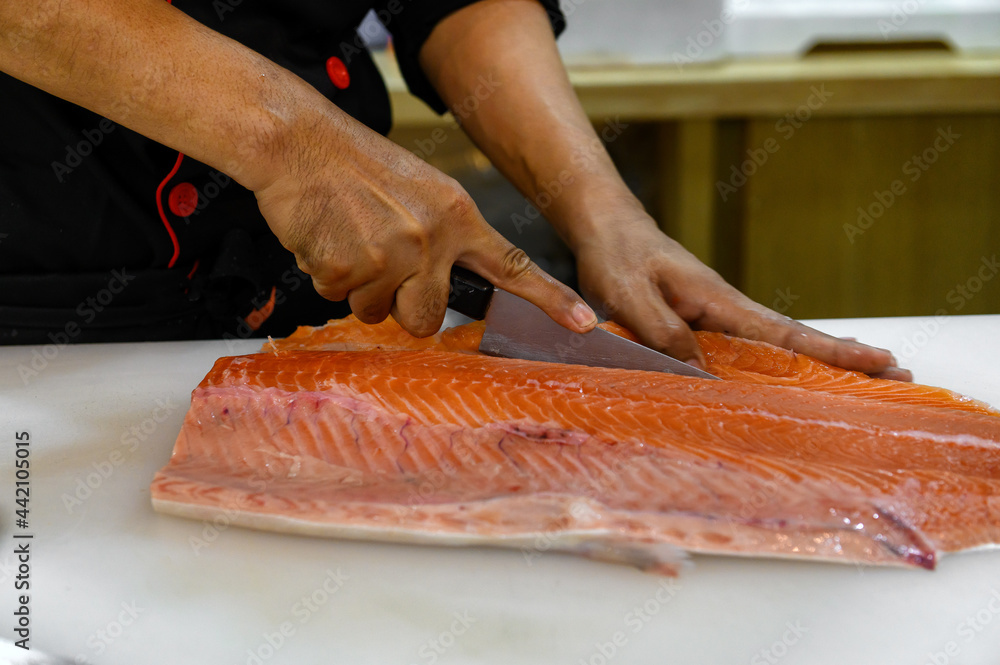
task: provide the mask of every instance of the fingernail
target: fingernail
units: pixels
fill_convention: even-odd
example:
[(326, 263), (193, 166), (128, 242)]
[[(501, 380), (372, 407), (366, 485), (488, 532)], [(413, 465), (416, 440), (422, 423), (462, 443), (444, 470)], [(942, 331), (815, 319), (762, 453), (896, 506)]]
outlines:
[(590, 307), (583, 303), (577, 303), (574, 307), (572, 313), (573, 320), (581, 327), (585, 328), (589, 327), (597, 321), (596, 315)]
[(691, 366), (703, 371), (705, 370), (705, 367), (701, 360), (696, 357), (694, 357), (686, 361)]
[(891, 366), (896, 367), (898, 367), (898, 362), (894, 355), (890, 353), (890, 362)]

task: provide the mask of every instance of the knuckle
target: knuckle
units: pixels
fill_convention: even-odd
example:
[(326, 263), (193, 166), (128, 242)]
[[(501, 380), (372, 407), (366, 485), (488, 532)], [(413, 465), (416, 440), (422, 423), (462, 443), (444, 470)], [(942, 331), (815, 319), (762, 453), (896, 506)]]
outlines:
[(466, 218), (473, 214), (476, 210), (476, 206), (472, 198), (466, 191), (457, 181), (450, 179), (446, 191), (444, 200), (446, 209), (449, 214), (456, 218)]
[(324, 270), (322, 276), (313, 275), (313, 285), (316, 291), (325, 298), (336, 301), (342, 300), (346, 298), (350, 289), (346, 282), (347, 275), (339, 271), (333, 272), (328, 270)]
[(351, 266), (328, 264), (323, 267), (324, 277), (326, 281), (339, 286), (348, 282), (352, 272)]
[(517, 278), (522, 277), (532, 272), (533, 264), (531, 260), (523, 250), (517, 247), (511, 246), (504, 254), (501, 263), (502, 269), (505, 275), (512, 278)]
[[(675, 308), (679, 315), (686, 317), (691, 321), (698, 321), (699, 325), (715, 328), (723, 328), (727, 330), (739, 330), (738, 326), (734, 328), (732, 321), (732, 308), (711, 298), (696, 296), (684, 305)], [(749, 316), (738, 325), (746, 325), (750, 323)]]
[(384, 273), (389, 265), (389, 259), (388, 254), (383, 248), (372, 244), (366, 245), (366, 261), (372, 269), (378, 273)]
[(312, 275), (314, 270), (313, 266), (310, 263), (307, 259), (300, 255), (296, 254), (295, 257), (297, 266), (300, 271), (307, 275)]
[(662, 257), (658, 255), (648, 256), (643, 262), (642, 266), (634, 271), (634, 278), (638, 280), (649, 282), (653, 282), (657, 280), (660, 274), (664, 270)]
[(329, 284), (337, 284), (348, 279), (352, 270), (351, 266), (342, 262), (338, 257), (328, 254), (316, 253), (310, 254), (299, 252), (295, 254), (296, 263), (301, 271), (313, 277), (314, 281)]
[(319, 295), (328, 300), (335, 302), (339, 302), (345, 300), (347, 297), (347, 292), (340, 288), (327, 285), (316, 285), (315, 289)]
[(652, 332), (651, 341), (654, 347), (664, 350), (682, 351), (686, 344), (685, 329), (681, 324), (667, 321), (663, 322)]
[(607, 318), (612, 318), (622, 310), (622, 305), (616, 298), (608, 298), (601, 301), (600, 312)]
[(726, 304), (722, 303), (710, 298), (706, 299), (698, 299), (702, 302), (701, 306), (700, 319), (706, 322), (710, 322), (715, 323), (726, 319), (726, 315), (729, 310)]
[(432, 239), (432, 233), (428, 226), (417, 220), (413, 220), (413, 222), (407, 226), (405, 234), (410, 243), (420, 249), (422, 255), (426, 255), (427, 251), (430, 247)]
[(800, 324), (794, 323), (790, 325), (784, 322), (773, 320), (765, 316), (758, 319), (753, 320), (750, 327), (743, 336), (772, 343), (785, 348), (792, 349), (798, 344), (808, 340), (808, 335), (804, 326), (799, 329)]

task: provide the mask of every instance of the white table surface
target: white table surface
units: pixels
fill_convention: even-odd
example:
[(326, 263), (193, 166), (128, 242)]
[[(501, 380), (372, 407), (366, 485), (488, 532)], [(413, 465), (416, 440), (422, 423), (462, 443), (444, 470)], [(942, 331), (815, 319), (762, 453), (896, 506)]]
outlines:
[[(14, 432), (31, 432), (31, 587), (32, 647), (92, 663), (997, 663), (1000, 654), (1000, 552), (976, 552), (946, 557), (935, 572), (758, 559), (693, 556), (694, 567), (672, 585), (641, 571), (548, 553), (529, 562), (518, 551), (429, 547), (323, 540), (230, 528), (216, 531), (202, 523), (157, 514), (150, 508), (149, 483), (158, 469), (168, 460), (192, 391), (218, 356), (257, 349), (257, 341), (229, 347), (224, 342), (90, 345), (47, 350), (55, 357), (26, 383), (19, 372), (43, 347), (10, 347), (0, 349), (0, 637), (13, 637)], [(935, 323), (932, 319), (829, 320), (814, 323), (832, 333), (888, 347), (914, 371), (917, 381), (951, 388), (1000, 406), (1000, 316), (954, 317)], [(87, 476), (96, 489), (78, 505), (66, 506)], [(175, 407), (160, 424), (152, 420), (160, 403)], [(136, 444), (127, 431), (137, 426), (144, 439)], [(330, 570), (343, 579), (322, 588)], [(302, 597), (315, 596), (313, 610), (299, 604)], [(191, 539), (203, 538), (205, 546), (196, 551)]]

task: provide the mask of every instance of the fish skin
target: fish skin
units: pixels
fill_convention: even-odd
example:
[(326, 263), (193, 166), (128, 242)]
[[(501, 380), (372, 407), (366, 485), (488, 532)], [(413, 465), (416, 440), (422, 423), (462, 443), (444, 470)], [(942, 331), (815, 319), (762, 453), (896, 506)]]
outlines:
[(486, 357), (477, 353), (482, 323), (459, 327), (424, 340), (413, 339), (393, 322), (370, 326), (348, 319), (265, 343), (266, 354), (220, 358), (195, 391), (171, 460), (153, 479), (153, 506), (159, 511), (203, 520), (218, 516), (247, 527), (314, 535), (458, 545), (492, 545), (521, 548), (526, 561), (547, 551), (563, 551), (674, 575), (684, 566), (684, 551), (755, 556), (789, 556), (868, 564), (934, 567), (940, 554), (1000, 542), (1000, 425), (991, 408), (945, 390), (875, 379), (767, 345), (713, 334), (698, 334), (711, 371), (725, 380), (709, 381), (661, 373), (581, 367)]

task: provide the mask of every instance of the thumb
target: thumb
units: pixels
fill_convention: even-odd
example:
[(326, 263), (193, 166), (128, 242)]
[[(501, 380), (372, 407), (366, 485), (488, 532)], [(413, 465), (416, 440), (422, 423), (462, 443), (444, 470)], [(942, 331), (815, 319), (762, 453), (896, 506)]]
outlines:
[(543, 271), (521, 250), (510, 243), (491, 227), (480, 245), (458, 257), (456, 264), (474, 271), (490, 281), (496, 286), (527, 300), (541, 309), (559, 324), (574, 332), (587, 332), (597, 325), (597, 316), (578, 294)]

